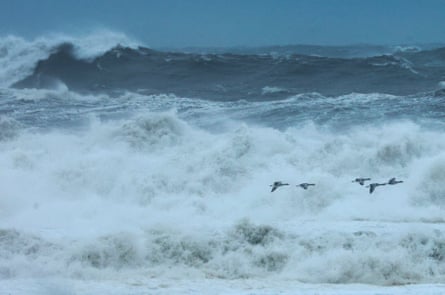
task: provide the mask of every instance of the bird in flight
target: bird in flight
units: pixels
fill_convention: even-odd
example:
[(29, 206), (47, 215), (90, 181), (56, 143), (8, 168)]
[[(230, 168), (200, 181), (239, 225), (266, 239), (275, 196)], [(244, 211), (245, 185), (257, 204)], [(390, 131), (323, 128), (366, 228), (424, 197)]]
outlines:
[(278, 187), (282, 186), (289, 185), (288, 183), (283, 183), (280, 181), (276, 181), (271, 185), (270, 186), (272, 187), (271, 192), (274, 192)]
[(357, 178), (355, 179), (351, 182), (356, 182), (360, 184), (360, 185), (364, 185), (365, 181), (368, 181), (372, 179), (370, 178)]

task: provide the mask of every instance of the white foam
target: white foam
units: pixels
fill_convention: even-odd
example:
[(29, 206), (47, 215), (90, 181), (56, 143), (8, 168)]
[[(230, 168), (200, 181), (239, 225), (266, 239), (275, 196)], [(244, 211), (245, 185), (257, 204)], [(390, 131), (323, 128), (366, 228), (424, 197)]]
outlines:
[[(0, 177), (2, 184), (0, 203), (1, 242), (0, 276), (13, 280), (39, 277), (64, 279), (89, 278), (98, 282), (123, 276), (144, 277), (149, 273), (154, 279), (169, 281), (168, 277), (195, 279), (209, 278), (262, 280), (283, 282), (294, 281), (314, 284), (331, 283), (359, 283), (381, 285), (441, 282), (445, 272), (441, 262), (445, 241), (441, 184), (444, 180), (445, 136), (441, 131), (425, 130), (413, 123), (403, 122), (351, 130), (340, 134), (320, 129), (313, 124), (283, 131), (240, 124), (217, 134), (195, 128), (180, 119), (175, 112), (145, 113), (130, 119), (101, 122), (94, 119), (88, 129), (71, 133), (61, 129), (41, 133), (21, 132), (14, 137), (0, 142)], [(383, 182), (394, 176), (404, 180), (402, 185), (379, 187), (373, 194), (350, 180), (360, 176)], [(269, 184), (279, 179), (292, 184), (271, 194)], [(303, 190), (294, 186), (305, 181), (317, 183), (315, 187)]]

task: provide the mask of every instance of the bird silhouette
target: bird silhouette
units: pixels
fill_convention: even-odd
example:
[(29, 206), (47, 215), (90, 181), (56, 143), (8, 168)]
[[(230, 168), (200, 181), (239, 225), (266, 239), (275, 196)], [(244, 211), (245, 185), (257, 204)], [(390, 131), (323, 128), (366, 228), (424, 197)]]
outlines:
[(351, 182), (356, 182), (360, 184), (360, 185), (364, 185), (365, 181), (368, 181), (372, 179), (370, 178), (357, 178), (355, 179)]
[(374, 192), (374, 191), (377, 186), (382, 186), (387, 184), (385, 183), (372, 183), (369, 185), (365, 187), (369, 187), (369, 192), (370, 194)]
[(298, 186), (306, 190), (307, 190), (309, 186), (315, 186), (315, 184), (309, 183), (302, 183), (298, 185), (296, 186)]
[(283, 183), (280, 181), (276, 181), (271, 185), (270, 186), (272, 187), (271, 192), (274, 192), (278, 187), (282, 186), (289, 185), (288, 183)]
[(388, 182), (387, 184), (392, 185), (398, 184), (399, 183), (403, 183), (403, 181), (399, 181), (395, 179), (397, 178), (391, 178)]

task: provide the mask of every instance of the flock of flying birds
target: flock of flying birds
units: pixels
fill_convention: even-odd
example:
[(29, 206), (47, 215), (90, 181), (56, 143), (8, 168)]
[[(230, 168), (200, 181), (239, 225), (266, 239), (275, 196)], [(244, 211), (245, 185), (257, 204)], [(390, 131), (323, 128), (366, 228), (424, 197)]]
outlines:
[[(386, 183), (371, 183), (365, 187), (369, 188), (369, 192), (370, 194), (374, 192), (375, 188), (379, 186), (389, 185), (393, 185), (401, 183), (404, 181), (396, 180), (396, 178), (392, 178)], [(271, 192), (274, 192), (278, 187), (290, 185), (288, 183), (284, 183), (280, 181), (276, 181), (271, 185), (270, 186), (272, 187)], [(358, 183), (363, 186), (364, 185), (366, 181), (370, 181), (372, 179), (370, 178), (357, 178), (352, 181)], [(315, 186), (315, 184), (311, 183), (303, 183), (296, 185), (306, 190), (311, 186)]]

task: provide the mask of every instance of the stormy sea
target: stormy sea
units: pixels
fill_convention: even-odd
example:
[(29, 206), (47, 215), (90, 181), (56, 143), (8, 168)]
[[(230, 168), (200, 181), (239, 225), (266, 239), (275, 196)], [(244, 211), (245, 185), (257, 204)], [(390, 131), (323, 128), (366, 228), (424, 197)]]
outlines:
[[(29, 41), (19, 36), (0, 37), (0, 294), (372, 294), (445, 294), (445, 47), (440, 45), (390, 46), (320, 46), (296, 45), (253, 48), (211, 48), (153, 49), (114, 32), (77, 38), (68, 36), (44, 36)], [(287, 184), (271, 192), (271, 185), (278, 180)], [(353, 180), (359, 177), (371, 178), (362, 185)], [(372, 183), (381, 184), (370, 193)], [(304, 189), (299, 183), (315, 184)], [(399, 183), (387, 183), (394, 176)]]

